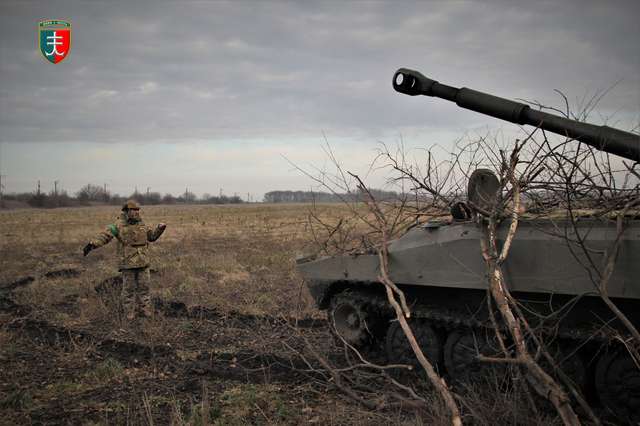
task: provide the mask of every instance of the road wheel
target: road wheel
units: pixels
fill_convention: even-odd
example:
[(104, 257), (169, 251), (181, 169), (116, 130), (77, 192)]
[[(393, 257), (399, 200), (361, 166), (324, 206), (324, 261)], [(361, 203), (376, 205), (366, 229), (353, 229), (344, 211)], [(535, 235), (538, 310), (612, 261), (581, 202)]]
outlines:
[(453, 381), (458, 382), (474, 382), (491, 380), (493, 375), (497, 375), (499, 379), (504, 375), (506, 369), (504, 364), (494, 364), (483, 362), (478, 360), (478, 355), (493, 357), (502, 357), (501, 351), (495, 338), (485, 336), (481, 333), (475, 333), (471, 330), (458, 330), (451, 333), (446, 340), (444, 351), (444, 363), (448, 373)]
[[(386, 339), (386, 352), (389, 363), (397, 363), (408, 364), (418, 366), (419, 364), (414, 352), (409, 343), (399, 321), (393, 321), (387, 332)], [(442, 357), (442, 346), (439, 336), (431, 326), (427, 320), (418, 319), (408, 321), (418, 344), (422, 350), (425, 356), (435, 367)]]
[(617, 418), (631, 424), (638, 424), (640, 420), (640, 370), (624, 347), (620, 349), (604, 354), (597, 363), (595, 375), (595, 387), (602, 404)]
[(332, 299), (329, 314), (330, 323), (332, 331), (337, 337), (339, 342), (342, 339), (354, 347), (359, 348), (370, 342), (374, 336), (374, 318), (368, 313), (364, 303), (352, 294), (348, 293), (344, 293), (336, 296)]
[[(559, 345), (552, 345), (546, 349), (554, 359), (557, 365), (569, 378), (578, 391), (582, 392), (585, 390), (587, 382), (587, 372), (586, 365), (581, 356), (566, 343)], [(554, 377), (557, 376), (543, 357), (539, 362), (542, 368)]]

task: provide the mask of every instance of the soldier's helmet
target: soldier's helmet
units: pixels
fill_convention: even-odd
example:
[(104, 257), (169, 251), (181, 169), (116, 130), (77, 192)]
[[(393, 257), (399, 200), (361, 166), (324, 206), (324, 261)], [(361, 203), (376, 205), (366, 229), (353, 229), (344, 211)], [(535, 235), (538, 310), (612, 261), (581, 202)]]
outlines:
[(139, 210), (140, 208), (138, 203), (134, 200), (129, 200), (123, 205), (122, 210), (122, 211), (135, 210)]

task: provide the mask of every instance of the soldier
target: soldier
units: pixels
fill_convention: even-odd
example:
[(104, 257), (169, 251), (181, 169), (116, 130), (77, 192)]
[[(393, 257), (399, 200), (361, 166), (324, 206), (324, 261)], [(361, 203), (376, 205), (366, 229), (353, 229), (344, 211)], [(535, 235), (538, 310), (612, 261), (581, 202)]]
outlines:
[(117, 252), (120, 259), (119, 268), (122, 274), (122, 287), (123, 305), (127, 319), (132, 320), (137, 316), (152, 316), (153, 310), (149, 295), (149, 287), (150, 279), (148, 254), (147, 256), (148, 243), (157, 240), (165, 230), (166, 225), (161, 223), (154, 229), (144, 224), (141, 218), (139, 205), (134, 200), (129, 200), (124, 205), (120, 216), (115, 223), (110, 225), (82, 249), (85, 257), (93, 250), (107, 244), (115, 237), (118, 241)]

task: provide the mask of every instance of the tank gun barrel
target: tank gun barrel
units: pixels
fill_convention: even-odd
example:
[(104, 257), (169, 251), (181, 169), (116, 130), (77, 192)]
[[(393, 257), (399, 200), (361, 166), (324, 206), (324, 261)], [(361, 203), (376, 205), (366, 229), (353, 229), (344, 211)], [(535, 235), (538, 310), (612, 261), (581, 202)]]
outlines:
[(635, 134), (606, 126), (600, 126), (576, 121), (552, 114), (532, 109), (529, 105), (513, 101), (467, 88), (457, 88), (443, 84), (426, 77), (419, 72), (401, 67), (395, 73), (393, 79), (393, 86), (396, 91), (412, 96), (421, 95), (437, 97), (456, 103), (458, 106), (497, 118), (521, 125), (529, 125), (539, 127), (545, 130), (580, 141), (597, 149), (638, 162), (640, 161), (640, 135)]

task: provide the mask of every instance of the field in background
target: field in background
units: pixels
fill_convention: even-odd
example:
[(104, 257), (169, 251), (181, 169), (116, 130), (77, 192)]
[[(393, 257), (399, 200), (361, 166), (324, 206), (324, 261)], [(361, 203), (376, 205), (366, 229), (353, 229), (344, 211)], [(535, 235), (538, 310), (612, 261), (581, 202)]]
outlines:
[[(156, 271), (153, 294), (166, 298), (178, 298), (187, 303), (207, 304), (222, 309), (232, 309), (247, 312), (291, 315), (295, 298), (291, 296), (300, 292), (301, 280), (294, 272), (295, 256), (311, 248), (307, 222), (309, 206), (300, 204), (279, 205), (207, 206), (151, 206), (142, 209), (143, 218), (147, 224), (153, 225), (161, 221), (167, 223), (167, 230), (159, 241), (151, 245), (152, 269)], [(104, 280), (117, 274), (114, 242), (91, 253), (86, 259), (81, 256), (81, 247), (119, 215), (118, 208), (106, 206), (94, 208), (79, 208), (48, 210), (21, 210), (0, 213), (0, 282), (7, 283), (25, 276), (38, 277), (52, 270), (71, 269), (83, 271), (82, 277), (58, 283), (36, 281), (29, 287), (35, 302), (41, 299), (44, 304), (53, 304), (68, 293), (77, 294)], [(338, 210), (339, 206), (318, 206), (319, 211), (329, 214), (331, 210)], [(310, 308), (309, 299), (303, 298), (305, 312)]]
[[(299, 372), (281, 349), (291, 331), (283, 320), (301, 319), (309, 336), (325, 337), (324, 314), (316, 310), (299, 276), (295, 272), (295, 256), (310, 249), (311, 236), (307, 224), (308, 204), (272, 205), (210, 206), (158, 206), (142, 208), (146, 224), (167, 223), (166, 233), (151, 246), (153, 295), (162, 313), (136, 327), (120, 318), (110, 302), (113, 280), (117, 274), (114, 242), (82, 258), (81, 246), (118, 216), (118, 208), (108, 207), (9, 211), (0, 213), (0, 364), (0, 409), (5, 414), (0, 423), (169, 424), (272, 424), (376, 422), (376, 416), (357, 409), (341, 397), (309, 385), (310, 378)], [(326, 219), (340, 214), (340, 205), (320, 205), (316, 212)]]

